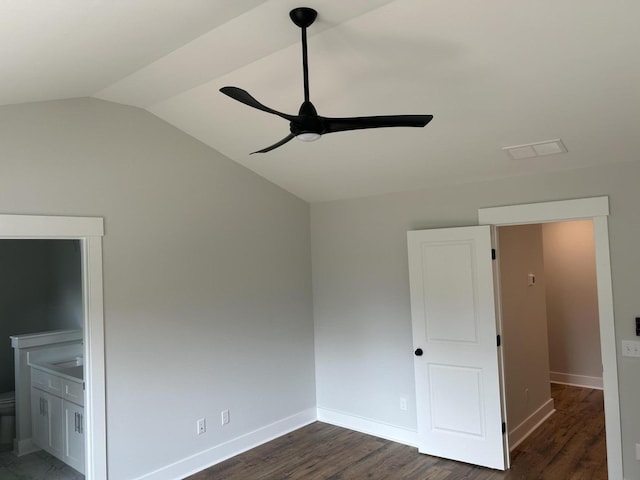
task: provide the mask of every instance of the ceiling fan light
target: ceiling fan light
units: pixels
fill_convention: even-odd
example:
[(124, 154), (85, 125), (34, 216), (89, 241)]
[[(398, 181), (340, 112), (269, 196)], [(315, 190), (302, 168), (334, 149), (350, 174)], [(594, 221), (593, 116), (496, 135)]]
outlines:
[(296, 140), (297, 139), (304, 142), (310, 142), (318, 140), (321, 136), (320, 134), (313, 132), (304, 132), (306, 133), (301, 133), (296, 136)]

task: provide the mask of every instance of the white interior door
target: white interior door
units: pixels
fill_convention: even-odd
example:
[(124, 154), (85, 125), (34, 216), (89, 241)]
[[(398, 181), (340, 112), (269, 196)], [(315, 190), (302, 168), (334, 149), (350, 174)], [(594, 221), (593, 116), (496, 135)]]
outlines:
[(480, 226), (417, 231), (408, 232), (408, 241), (411, 305), (414, 344), (419, 447), (419, 452), (427, 454), (503, 470), (508, 466), (505, 455), (507, 451), (503, 433), (502, 402), (494, 293), (493, 264), (491, 253), (491, 226)]

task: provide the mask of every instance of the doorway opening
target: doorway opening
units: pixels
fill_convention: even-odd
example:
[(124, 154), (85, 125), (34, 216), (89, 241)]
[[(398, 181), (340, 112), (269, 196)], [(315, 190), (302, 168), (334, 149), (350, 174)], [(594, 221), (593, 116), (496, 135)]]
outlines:
[(102, 239), (104, 228), (102, 218), (23, 215), (2, 215), (0, 217), (0, 239), (8, 239), (69, 240), (76, 241), (80, 249), (82, 288), (83, 345), (82, 350), (84, 363), (83, 367), (85, 391), (84, 396), (84, 419), (86, 423), (83, 430), (86, 462), (85, 473), (86, 480), (102, 480), (107, 478), (106, 447), (105, 371), (104, 338), (102, 252)]
[(14, 390), (14, 360), (11, 345), (7, 338), (13, 335), (20, 335), (57, 330), (82, 330), (83, 322), (80, 245), (78, 240), (31, 240), (0, 239), (0, 338), (2, 342), (0, 349), (0, 393)]
[(609, 206), (607, 197), (592, 198), (479, 209), (479, 226), (411, 231), (407, 232), (411, 307), (414, 347), (419, 452), (502, 470), (509, 468), (509, 448), (505, 413), (504, 370), (501, 343), (502, 322), (499, 313), (500, 284), (494, 263), (495, 251), (488, 255), (495, 237), (495, 227), (577, 220), (591, 220), (593, 225), (597, 298), (605, 421), (606, 454), (608, 479), (622, 478), (622, 453), (617, 361), (607, 220)]
[(602, 374), (605, 420), (607, 468), (609, 478), (623, 478), (621, 429), (618, 378), (617, 371), (617, 358), (609, 245), (608, 223), (609, 207), (608, 196), (530, 204), (504, 206), (478, 209), (479, 224), (497, 226), (542, 223), (588, 219), (593, 221), (595, 252), (598, 312), (600, 335), (600, 344), (602, 360)]
[[(554, 397), (561, 402), (561, 416), (568, 415), (574, 418), (580, 415), (577, 398), (593, 392), (593, 396), (602, 400), (602, 394), (591, 389), (603, 390), (594, 236), (592, 219), (574, 221), (502, 226), (497, 228), (496, 242), (498, 254), (502, 332), (503, 337), (504, 391), (510, 450), (512, 454), (519, 445), (555, 412)], [(603, 405), (594, 400), (588, 414), (599, 412), (599, 419), (603, 422)], [(605, 448), (587, 454), (599, 458), (606, 456)], [(584, 418), (585, 425), (593, 418)]]

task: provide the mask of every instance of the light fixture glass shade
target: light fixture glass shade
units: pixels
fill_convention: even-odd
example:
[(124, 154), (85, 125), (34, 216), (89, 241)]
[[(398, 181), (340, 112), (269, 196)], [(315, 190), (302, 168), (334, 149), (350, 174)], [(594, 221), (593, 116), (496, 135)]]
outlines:
[(302, 133), (296, 136), (297, 139), (304, 142), (310, 142), (318, 140), (321, 136), (320, 134), (312, 132), (308, 132), (306, 133)]

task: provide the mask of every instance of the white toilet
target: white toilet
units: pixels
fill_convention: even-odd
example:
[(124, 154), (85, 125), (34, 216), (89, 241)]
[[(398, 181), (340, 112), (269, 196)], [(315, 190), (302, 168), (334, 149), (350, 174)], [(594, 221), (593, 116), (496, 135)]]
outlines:
[(12, 444), (15, 437), (15, 391), (0, 393), (0, 445)]

